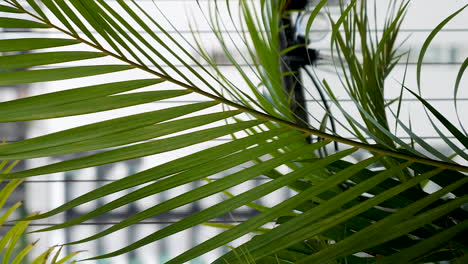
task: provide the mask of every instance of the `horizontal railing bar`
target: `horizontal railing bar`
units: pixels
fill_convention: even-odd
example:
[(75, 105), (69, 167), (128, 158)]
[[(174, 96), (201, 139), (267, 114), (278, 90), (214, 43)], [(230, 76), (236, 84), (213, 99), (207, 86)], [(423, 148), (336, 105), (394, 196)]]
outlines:
[[(111, 225), (117, 224), (120, 222), (106, 222), (86, 223), (87, 222), (83, 223), (75, 224), (72, 228), (75, 226), (92, 226)], [(140, 222), (135, 224), (136, 225), (160, 224), (172, 224), (177, 222), (179, 221), (148, 221), (144, 222)], [(219, 221), (211, 221), (207, 222), (209, 223), (218, 224), (216, 223), (225, 224), (232, 224), (241, 223), (245, 221), (237, 220), (221, 220)], [(30, 223), (29, 226), (54, 226), (62, 223)], [(11, 227), (15, 225), (14, 223), (8, 223), (1, 225)]]
[[(209, 34), (214, 33), (210, 30), (197, 30), (193, 31), (189, 30), (167, 30), (166, 32), (170, 34), (179, 34), (177, 33), (186, 34), (198, 33), (205, 34)], [(57, 34), (56, 32), (48, 31), (28, 30), (30, 31), (19, 30), (13, 29), (9, 29), (3, 33), (18, 33), (23, 34), (30, 33), (53, 34)], [(434, 29), (400, 29), (400, 32), (421, 33), (426, 32), (430, 32)], [(463, 32), (467, 32), (468, 28), (453, 28), (451, 29), (442, 29), (441, 32), (454, 33)], [(232, 29), (230, 30), (221, 30), (220, 33), (227, 33), (231, 34), (248, 32), (244, 30), (236, 30)], [(384, 29), (369, 29), (368, 32), (376, 32), (374, 31), (380, 32)], [(314, 32), (332, 32), (328, 29), (323, 30), (314, 30)], [(147, 31), (137, 30), (138, 33), (143, 34), (147, 34)], [(154, 33), (164, 33), (159, 30), (155, 30)], [(98, 32), (90, 30), (91, 34), (92, 33), (98, 34), (96, 33)], [(344, 31), (343, 29), (339, 31)], [(80, 33), (80, 31), (77, 32)]]

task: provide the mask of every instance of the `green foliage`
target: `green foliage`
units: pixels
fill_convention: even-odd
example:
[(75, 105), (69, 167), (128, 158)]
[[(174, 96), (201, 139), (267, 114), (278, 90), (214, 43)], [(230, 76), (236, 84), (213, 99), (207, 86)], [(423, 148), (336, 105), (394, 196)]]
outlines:
[[(31, 221), (20, 221), (13, 225), (11, 227), (5, 224), (16, 210), (23, 205), (23, 201), (19, 201), (9, 208), (7, 208), (0, 216), (0, 227), (5, 228), (6, 233), (0, 240), (0, 259), (2, 264), (18, 264), (22, 263), (45, 264), (63, 264), (72, 259), (78, 252), (72, 253), (60, 259), (61, 248), (57, 249), (52, 247), (35, 258), (31, 258), (29, 253), (34, 247), (38, 241), (24, 245), (19, 242), (25, 239), (25, 233)], [(16, 179), (7, 182), (0, 190), (0, 210), (4, 208), (5, 203), (18, 186), (25, 180), (22, 179)], [(8, 174), (17, 163), (16, 161), (11, 163), (5, 162), (0, 163), (0, 174)], [(0, 184), (3, 184), (3, 180), (0, 180)], [(76, 261), (71, 262), (75, 263)]]
[[(468, 167), (451, 160), (457, 155), (466, 160), (468, 155), (458, 145), (468, 146), (466, 133), (448, 120), (417, 93), (411, 92), (448, 132), (443, 135), (435, 121), (430, 121), (454, 154), (447, 157), (424, 141), (389, 108), (384, 100), (384, 81), (403, 55), (397, 48), (397, 36), (407, 8), (407, 1), (389, 0), (389, 12), (382, 34), (371, 35), (366, 1), (352, 1), (347, 5), (341, 4), (341, 16), (335, 21), (330, 17), (332, 24), (331, 46), (336, 68), (343, 72), (342, 87), (332, 87), (325, 79), (320, 84), (348, 123), (341, 125), (359, 139), (351, 140), (330, 131), (319, 116), (309, 113), (319, 126), (304, 126), (290, 110), (295, 101), (282, 88), (283, 77), (294, 73), (281, 71), (282, 56), (292, 50), (278, 51), (280, 26), (285, 1), (238, 1), (237, 5), (226, 1), (229, 19), (235, 20), (235, 7), (244, 25), (239, 28), (241, 42), (220, 33), (224, 25), (219, 13), (220, 3), (212, 1), (207, 17), (221, 47), (241, 77), (242, 89), (231, 81), (203, 48), (203, 42), (194, 34), (196, 46), (208, 66), (195, 69), (192, 65), (202, 66), (201, 62), (169, 34), (160, 21), (134, 1), (115, 0), (112, 6), (106, 0), (49, 0), (20, 2), (15, 0), (2, 0), (0, 11), (9, 14), (0, 18), (0, 26), (46, 29), (62, 34), (61, 38), (9, 39), (0, 41), (0, 52), (34, 50), (33, 54), (7, 55), (0, 58), (0, 68), (17, 71), (0, 73), (0, 85), (9, 85), (75, 79), (131, 70), (143, 73), (150, 79), (140, 79), (129, 73), (128, 80), (117, 82), (102, 81), (86, 87), (76, 87), (63, 91), (0, 103), (1, 122), (28, 121), (93, 113), (195, 94), (204, 97), (207, 101), (121, 117), (0, 146), (0, 158), (6, 161), (54, 156), (96, 150), (101, 152), (22, 171), (2, 174), (1, 178), (19, 181), (23, 178), (96, 166), (172, 151), (232, 134), (235, 140), (166, 162), (100, 187), (48, 212), (27, 217), (20, 224), (49, 217), (105, 196), (136, 187), (129, 193), (77, 218), (39, 231), (55, 230), (75, 225), (136, 201), (236, 167), (235, 172), (155, 205), (74, 244), (97, 239), (155, 216), (219, 193), (227, 193), (227, 199), (157, 231), (125, 247), (92, 259), (117, 256), (216, 218), (244, 205), (259, 209), (259, 214), (236, 226), (220, 226), (226, 230), (176, 257), (167, 263), (184, 263), (214, 249), (228, 244), (245, 235), (261, 232), (212, 263), (424, 263), (432, 261), (466, 259), (467, 243), (460, 234), (466, 234), (468, 213), (460, 207), (468, 202), (466, 192)], [(281, 188), (291, 188), (296, 194), (270, 208), (258, 206), (253, 202)], [(58, 66), (52, 69), (19, 69), (23, 67), (102, 58), (119, 63), (72, 67)], [(361, 117), (351, 116), (339, 103), (333, 91), (345, 87)], [(237, 195), (230, 194), (227, 190), (259, 176), (270, 177), (269, 181)], [(396, 116), (398, 126), (409, 135), (413, 144), (405, 142), (389, 130), (388, 114)], [(464, 10), (465, 6), (434, 29), (420, 54), (417, 77), (419, 81), (424, 53), (431, 40), (451, 18)], [(316, 154), (333, 142), (340, 143), (341, 150), (322, 156)], [(419, 187), (429, 180), (441, 187), (430, 194)], [(307, 24), (308, 29), (327, 2), (321, 0)], [(244, 61), (253, 65), (247, 70), (240, 66), (241, 62), (232, 53), (231, 43)], [(361, 161), (351, 162), (350, 156), (359, 150), (369, 157)], [(459, 70), (454, 93), (456, 97), (467, 62)], [(74, 50), (58, 53), (41, 49), (68, 46)], [(324, 139), (310, 145), (306, 140), (310, 135)], [(273, 229), (265, 229), (264, 225), (273, 222), (277, 224)], [(154, 89), (148, 92), (134, 92), (138, 88)], [(152, 28), (160, 29), (164, 38), (154, 32)], [(414, 145), (430, 153), (424, 156)], [(198, 111), (212, 109), (211, 115)], [(331, 112), (326, 115), (340, 122)], [(175, 65), (184, 64), (184, 72)]]

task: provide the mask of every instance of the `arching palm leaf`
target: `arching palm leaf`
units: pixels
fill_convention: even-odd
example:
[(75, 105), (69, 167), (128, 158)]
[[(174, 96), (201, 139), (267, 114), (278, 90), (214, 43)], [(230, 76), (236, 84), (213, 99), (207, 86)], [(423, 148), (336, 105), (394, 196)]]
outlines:
[[(429, 261), (433, 258), (456, 259), (466, 252), (467, 243), (455, 236), (466, 229), (466, 212), (459, 207), (466, 203), (467, 167), (453, 162), (447, 157), (442, 160), (420, 155), (399, 141), (380, 122), (379, 116), (368, 114), (372, 110), (357, 104), (368, 128), (346, 115), (356, 131), (365, 131), (376, 138), (382, 132), (387, 138), (378, 145), (355, 141), (296, 123), (293, 113), (288, 112), (290, 102), (281, 89), (278, 67), (281, 58), (269, 41), (276, 38), (283, 1), (260, 1), (261, 18), (255, 17), (246, 1), (240, 1), (240, 8), (248, 28), (253, 46), (248, 52), (258, 59), (254, 64), (261, 83), (268, 91), (266, 95), (256, 92), (257, 86), (246, 75), (242, 75), (252, 91), (248, 93), (229, 82), (208, 56), (204, 56), (215, 70), (215, 75), (208, 68), (194, 69), (190, 63), (201, 65), (182, 44), (169, 35), (157, 20), (134, 1), (117, 0), (112, 4), (103, 0), (50, 0), (19, 2), (15, 0), (3, 0), (2, 12), (9, 14), (0, 18), (0, 26), (8, 28), (34, 28), (61, 33), (60, 38), (20, 39), (0, 40), (0, 52), (37, 50), (32, 54), (2, 56), (0, 69), (18, 71), (0, 73), (0, 85), (10, 85), (82, 78), (131, 70), (144, 76), (116, 82), (101, 81), (95, 85), (0, 103), (1, 122), (37, 120), (99, 112), (194, 94), (202, 96), (209, 101), (126, 116), (0, 146), (0, 159), (11, 160), (45, 157), (96, 150), (100, 152), (19, 172), (4, 174), (2, 178), (17, 179), (90, 167), (143, 157), (186, 147), (243, 131), (247, 136), (173, 160), (108, 184), (81, 196), (49, 212), (27, 218), (33, 220), (49, 217), (110, 194), (135, 187), (139, 188), (107, 204), (71, 221), (41, 230), (45, 231), (72, 226), (133, 202), (250, 162), (250, 166), (149, 208), (94, 235), (74, 243), (94, 240), (154, 216), (219, 193), (264, 174), (271, 180), (155, 232), (128, 246), (97, 258), (111, 257), (122, 254), (220, 216), (284, 187), (297, 191), (295, 195), (239, 225), (234, 226), (173, 259), (169, 263), (182, 263), (224, 245), (273, 221), (279, 224), (273, 229), (252, 239), (219, 259), (215, 263), (279, 260), (283, 263), (324, 263), (345, 258), (347, 262), (361, 263), (363, 256), (353, 253), (363, 252), (388, 262), (415, 261)], [(23, 70), (19, 68), (89, 59), (99, 59), (100, 65)], [(333, 141), (348, 147), (343, 150), (320, 159), (313, 153)], [(356, 1), (352, 1), (336, 24), (335, 29), (349, 16), (358, 15), (362, 10), (355, 7)], [(442, 187), (436, 192), (429, 194), (418, 188), (419, 184), (430, 179)], [(350, 163), (347, 158), (357, 150), (366, 151), (371, 157), (360, 162)], [(323, 142), (308, 144), (304, 138), (311, 135), (324, 138)], [(41, 50), (64, 46), (74, 50), (59, 53)], [(400, 21), (398, 15), (394, 23), (389, 25), (391, 35), (397, 31)], [(376, 73), (386, 75), (390, 69), (375, 67)], [(163, 31), (164, 39), (153, 31), (153, 26)], [(393, 36), (386, 35), (382, 42), (394, 42)], [(254, 35), (260, 29), (268, 29), (266, 35)], [(440, 121), (454, 132), (458, 131), (444, 120)], [(184, 72), (176, 67), (176, 62), (185, 65)], [(275, 170), (285, 164), (289, 172)], [(216, 109), (210, 114), (199, 112), (206, 109)], [(227, 125), (217, 125), (219, 120), (227, 120)], [(457, 139), (464, 143), (467, 139), (458, 134)], [(142, 87), (152, 91), (134, 92)], [(334, 35), (334, 40), (340, 43), (340, 35)], [(391, 60), (373, 66), (395, 63)], [(448, 193), (456, 198), (442, 199)], [(333, 98), (329, 84), (324, 83)], [(201, 126), (215, 124), (208, 129)], [(380, 170), (368, 170), (372, 166)]]

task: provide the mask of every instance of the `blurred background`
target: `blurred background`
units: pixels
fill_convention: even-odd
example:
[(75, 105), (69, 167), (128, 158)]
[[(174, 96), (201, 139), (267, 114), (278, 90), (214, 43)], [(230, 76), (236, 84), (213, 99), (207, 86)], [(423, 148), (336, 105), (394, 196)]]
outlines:
[[(95, 168), (31, 178), (16, 192), (11, 202), (25, 199), (26, 203), (25, 215), (35, 211), (43, 212), (54, 208), (88, 191), (125, 176), (154, 166), (164, 161), (183, 156), (196, 149), (181, 149), (172, 152)], [(468, 11), (458, 16), (439, 33), (427, 52), (424, 63), (422, 79), (422, 95), (450, 120), (456, 119), (453, 103), (453, 88), (457, 72), (468, 54)], [(385, 97), (390, 101), (399, 95), (404, 72), (407, 65), (406, 87), (416, 90), (416, 62), (420, 47), (433, 28), (445, 18), (464, 5), (466, 0), (439, 1), (435, 0), (413, 0), (401, 30), (401, 40), (408, 38), (401, 50), (411, 50), (408, 66), (403, 59), (387, 80)], [(176, 38), (192, 40), (192, 28), (197, 28), (201, 40), (208, 45), (209, 51), (234, 83), (239, 76), (219, 47), (213, 45), (215, 38), (205, 18), (209, 0), (200, 1), (190, 0), (138, 0), (148, 12), (154, 12), (155, 17), (167, 16), (177, 31), (169, 23), (161, 22)], [(170, 100), (96, 114), (24, 123), (0, 123), (0, 137), (12, 142), (97, 121), (135, 113), (175, 106), (188, 102), (197, 102), (204, 99), (197, 96), (189, 95), (182, 100)], [(64, 248), (65, 251), (85, 250), (81, 258), (103, 254), (120, 248), (150, 233), (223, 199), (221, 194), (149, 219), (139, 224), (96, 241)], [(166, 199), (176, 196), (197, 185), (206, 184), (200, 181), (137, 202), (129, 206), (122, 207), (96, 219), (71, 228), (45, 233), (31, 234), (27, 240), (41, 239), (36, 250), (86, 237)], [(141, 264), (161, 263), (216, 234), (218, 229), (200, 226), (127, 254), (107, 260), (86, 263)], [(324, 57), (313, 66), (318, 76), (329, 80), (344, 107), (352, 110), (352, 102), (342, 89), (335, 69), (330, 59), (329, 24), (324, 13), (314, 25), (311, 34), (311, 48), (315, 49)], [(0, 102), (91, 84), (98, 78), (123, 79), (127, 76), (108, 75), (84, 78), (78, 84), (73, 80), (52, 82), (48, 84), (8, 87), (0, 87)], [(442, 152), (444, 143), (430, 127), (423, 109), (415, 98), (404, 97), (401, 116), (411, 118), (413, 130)], [(36, 222), (31, 225), (32, 230), (49, 226), (74, 218), (124, 194), (120, 193), (84, 205), (59, 216)], [(10, 29), (0, 32), (0, 39), (40, 37), (47, 33), (49, 37), (60, 36), (53, 31), (42, 31)], [(256, 214), (252, 209), (242, 207), (212, 222), (234, 224)], [(468, 91), (467, 82), (462, 82), (458, 97), (462, 124), (468, 124)], [(21, 162), (16, 169), (21, 170), (76, 157), (67, 155), (48, 159), (35, 159)], [(303, 77), (303, 87), (309, 90), (306, 97), (307, 107), (312, 112), (316, 107), (316, 90), (310, 80)], [(288, 190), (282, 189), (258, 202), (270, 207), (291, 194)], [(216, 250), (191, 263), (207, 263), (228, 248)], [(231, 140), (226, 136), (194, 147), (200, 149), (210, 147)], [(267, 179), (258, 178), (249, 182), (250, 186), (240, 186), (231, 191), (236, 194)], [(330, 1), (328, 8), (333, 16), (340, 15), (336, 1)], [(223, 34), (233, 36), (237, 34), (235, 28), (228, 25)], [(377, 17), (385, 17), (385, 8), (378, 8)], [(211, 177), (223, 177), (222, 173)], [(239, 243), (249, 238), (244, 236)], [(227, 9), (219, 8), (222, 13)], [(199, 56), (195, 50), (193, 56)], [(311, 9), (315, 1), (311, 1)]]

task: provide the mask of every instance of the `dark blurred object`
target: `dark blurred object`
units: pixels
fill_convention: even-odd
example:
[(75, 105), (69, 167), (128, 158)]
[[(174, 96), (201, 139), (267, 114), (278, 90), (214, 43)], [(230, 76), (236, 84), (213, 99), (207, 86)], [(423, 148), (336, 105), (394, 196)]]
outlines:
[(286, 10), (301, 10), (305, 9), (306, 5), (308, 4), (308, 0), (288, 0), (287, 4), (286, 5)]
[[(280, 50), (284, 50), (294, 46), (299, 46), (283, 56), (281, 67), (282, 72), (288, 72), (293, 73), (283, 76), (283, 87), (287, 95), (291, 96), (291, 110), (294, 114), (297, 123), (304, 127), (308, 127), (309, 126), (304, 89), (301, 79), (300, 72), (301, 68), (314, 63), (318, 57), (318, 52), (307, 48), (305, 38), (302, 36), (298, 36), (296, 32), (295, 23), (290, 14), (284, 15), (281, 21), (281, 25), (284, 29), (280, 33)], [(293, 10), (303, 10), (309, 1), (291, 0), (286, 5), (284, 11)]]

